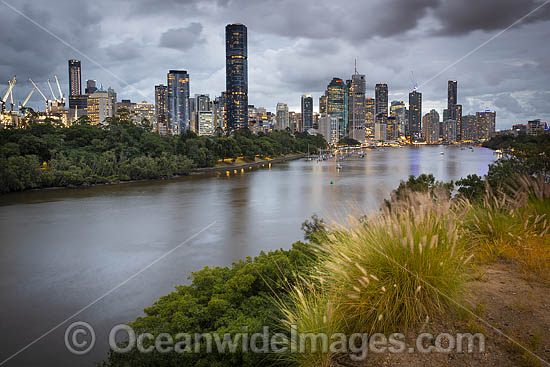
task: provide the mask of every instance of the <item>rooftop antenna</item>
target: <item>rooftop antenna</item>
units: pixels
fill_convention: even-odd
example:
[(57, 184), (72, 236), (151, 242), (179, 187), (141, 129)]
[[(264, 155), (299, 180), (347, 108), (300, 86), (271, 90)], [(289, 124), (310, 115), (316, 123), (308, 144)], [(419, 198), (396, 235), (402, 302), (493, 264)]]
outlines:
[(415, 77), (414, 78), (414, 73), (411, 69), (410, 76), (411, 80), (413, 84), (413, 91), (416, 91), (418, 88), (418, 82), (417, 84)]
[(355, 67), (354, 68), (356, 76), (358, 74), (357, 69), (357, 58), (355, 58)]

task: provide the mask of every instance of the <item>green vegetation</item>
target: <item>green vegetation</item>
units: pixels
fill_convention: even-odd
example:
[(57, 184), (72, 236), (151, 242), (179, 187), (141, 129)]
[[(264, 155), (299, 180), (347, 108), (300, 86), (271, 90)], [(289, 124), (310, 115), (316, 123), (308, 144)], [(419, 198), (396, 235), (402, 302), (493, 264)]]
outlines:
[(120, 117), (108, 118), (106, 126), (92, 126), (86, 117), (80, 118), (77, 123), (67, 128), (54, 126), (50, 123), (41, 124), (29, 123), (27, 129), (10, 129), (0, 130), (0, 193), (36, 188), (60, 186), (76, 186), (132, 180), (163, 178), (189, 174), (193, 167), (212, 167), (226, 160), (234, 161), (240, 157), (248, 162), (254, 161), (257, 157), (275, 157), (292, 153), (307, 152), (308, 144), (311, 153), (327, 145), (321, 135), (313, 136), (303, 133), (290, 134), (284, 130), (265, 134), (253, 134), (247, 128), (224, 135), (219, 130), (214, 137), (198, 136), (191, 131), (178, 136), (163, 136), (151, 131), (147, 121), (137, 126), (126, 119), (125, 114), (121, 112)]
[(354, 139), (347, 136), (339, 140), (337, 144), (340, 146), (360, 146), (361, 144), (360, 142)]
[[(136, 330), (136, 334), (148, 332), (156, 336), (162, 332), (174, 335), (181, 332), (190, 333), (229, 333), (233, 335), (243, 332), (243, 327), (247, 327), (247, 333), (261, 332), (264, 325), (277, 329), (278, 311), (273, 295), (284, 298), (289, 284), (294, 284), (298, 275), (307, 272), (315, 261), (315, 255), (310, 246), (301, 242), (296, 242), (290, 251), (279, 250), (261, 254), (254, 259), (248, 258), (233, 264), (230, 268), (226, 267), (206, 268), (193, 274), (191, 284), (187, 286), (178, 286), (176, 291), (159, 299), (152, 307), (145, 309), (146, 316), (139, 318), (130, 325)], [(174, 353), (160, 354), (155, 351), (151, 353), (141, 353), (135, 349), (129, 353), (120, 354), (112, 352), (104, 366), (180, 366), (253, 367), (272, 364), (275, 360), (272, 355), (266, 354), (243, 353), (240, 342), (235, 353), (215, 353), (207, 354), (202, 344), (200, 353)]]

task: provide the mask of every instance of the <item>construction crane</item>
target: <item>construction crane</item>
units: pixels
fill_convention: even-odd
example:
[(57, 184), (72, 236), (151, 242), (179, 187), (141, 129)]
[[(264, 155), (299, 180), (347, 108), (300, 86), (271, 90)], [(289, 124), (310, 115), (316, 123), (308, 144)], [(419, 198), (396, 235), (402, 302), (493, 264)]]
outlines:
[(47, 83), (49, 87), (51, 94), (51, 95), (53, 98), (53, 100), (57, 101), (57, 98), (54, 92), (53, 91), (52, 86), (50, 82), (50, 79), (47, 79)]
[(56, 75), (54, 75), (54, 76), (57, 86), (59, 92), (60, 98), (60, 99), (63, 103), (64, 101), (63, 93), (62, 93), (58, 79)]
[(29, 100), (36, 89), (34, 86), (33, 87), (28, 95), (24, 101), (20, 106), (19, 108), (21, 109), (25, 108), (26, 105)]
[(29, 79), (29, 80), (40, 94), (44, 100), (46, 104), (46, 111), (48, 111), (49, 110), (50, 102), (38, 87), (32, 80), (33, 79)]
[(6, 92), (0, 102), (1, 102), (2, 106), (1, 108), (2, 112), (5, 111), (5, 104), (7, 101), (8, 97), (10, 97), (12, 108), (13, 111), (13, 97), (12, 92), (13, 88), (16, 83), (16, 77), (14, 76), (12, 80), (8, 81), (8, 88)]

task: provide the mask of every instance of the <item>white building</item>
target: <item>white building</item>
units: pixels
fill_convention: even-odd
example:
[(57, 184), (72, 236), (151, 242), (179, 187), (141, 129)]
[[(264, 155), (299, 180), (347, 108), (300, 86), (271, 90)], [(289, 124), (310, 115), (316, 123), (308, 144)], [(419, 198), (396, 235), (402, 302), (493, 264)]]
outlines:
[(209, 136), (214, 134), (214, 113), (211, 111), (197, 111), (198, 127), (198, 132), (197, 130), (198, 135), (207, 135)]
[(387, 139), (387, 124), (385, 123), (381, 123), (377, 122), (376, 124), (375, 122), (375, 133), (374, 133), (376, 142), (377, 141), (386, 141)]
[(285, 129), (290, 127), (289, 114), (289, 112), (288, 105), (284, 103), (278, 103), (276, 107), (276, 128), (279, 130), (285, 130)]
[(339, 121), (337, 117), (332, 117), (328, 114), (322, 113), (319, 122), (319, 132), (325, 139), (329, 144), (336, 144), (339, 139)]

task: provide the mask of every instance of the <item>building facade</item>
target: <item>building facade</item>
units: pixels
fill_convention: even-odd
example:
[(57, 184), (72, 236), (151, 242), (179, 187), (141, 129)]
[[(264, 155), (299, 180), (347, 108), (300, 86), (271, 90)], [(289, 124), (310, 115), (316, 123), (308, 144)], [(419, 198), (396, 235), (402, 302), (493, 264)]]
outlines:
[(382, 114), (388, 115), (388, 85), (384, 83), (380, 83), (375, 85), (375, 116)]
[(170, 70), (167, 76), (166, 109), (167, 115), (167, 128), (170, 133), (174, 135), (182, 133), (190, 128), (189, 81), (189, 74), (184, 70)]
[(424, 138), (427, 144), (438, 144), (440, 136), (440, 116), (438, 112), (433, 108), (429, 113), (425, 114), (423, 118), (422, 129)]
[(327, 114), (338, 119), (339, 123), (338, 133), (340, 139), (346, 135), (348, 118), (348, 94), (346, 85), (342, 79), (338, 78), (333, 78), (331, 82), (328, 84), (326, 93), (327, 95)]
[(365, 139), (365, 116), (366, 112), (365, 105), (366, 82), (365, 75), (356, 73), (352, 77), (349, 86), (348, 96), (349, 102), (349, 111), (348, 116), (349, 120), (348, 125), (349, 136), (354, 139), (364, 143)]
[(98, 91), (88, 96), (87, 105), (87, 114), (89, 118), (92, 125), (97, 125), (105, 123), (105, 119), (112, 116), (112, 107), (110, 103), (109, 97), (107, 92), (103, 91)]
[(418, 90), (414, 90), (409, 93), (409, 106), (408, 131), (407, 135), (417, 139), (421, 137), (422, 105), (422, 94), (417, 91)]
[(227, 129), (236, 129), (246, 127), (248, 120), (248, 76), (247, 53), (247, 27), (242, 24), (230, 24), (226, 26), (226, 120), (226, 125)]
[(289, 113), (288, 105), (284, 103), (278, 103), (276, 107), (276, 128), (279, 130), (284, 130), (291, 127), (290, 126)]
[(81, 72), (81, 60), (70, 59), (72, 60), (68, 60), (69, 78), (69, 96), (77, 96), (82, 95)]
[(167, 114), (166, 110), (167, 94), (167, 87), (162, 84), (155, 86), (155, 112), (157, 127), (157, 131), (161, 134), (166, 134), (167, 130), (167, 118), (166, 120)]
[(313, 128), (313, 99), (311, 95), (302, 95), (301, 100), (301, 105), (302, 131), (306, 131), (309, 129)]
[(496, 128), (496, 111), (486, 110), (477, 112), (476, 111), (477, 134), (477, 140), (485, 141), (490, 139), (495, 136)]
[(340, 125), (339, 119), (331, 116), (325, 113), (321, 113), (319, 120), (319, 131), (320, 133), (330, 145), (334, 145), (338, 142), (340, 134), (338, 130)]

